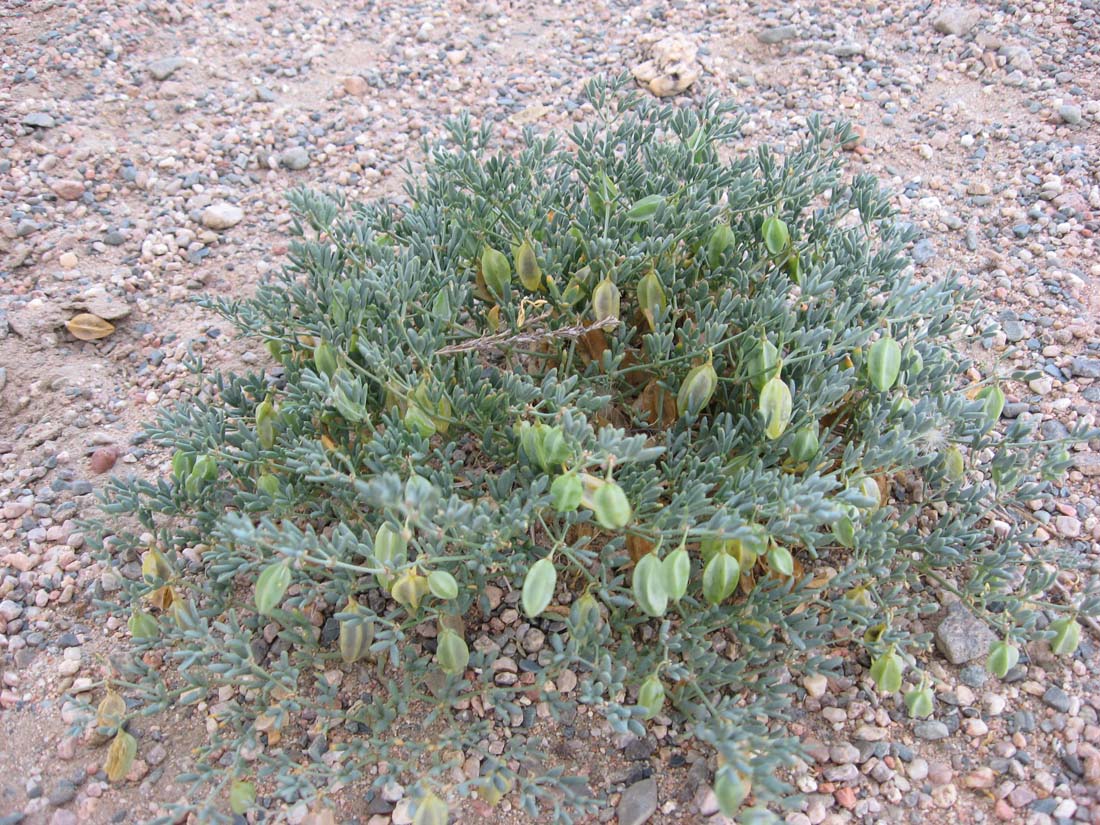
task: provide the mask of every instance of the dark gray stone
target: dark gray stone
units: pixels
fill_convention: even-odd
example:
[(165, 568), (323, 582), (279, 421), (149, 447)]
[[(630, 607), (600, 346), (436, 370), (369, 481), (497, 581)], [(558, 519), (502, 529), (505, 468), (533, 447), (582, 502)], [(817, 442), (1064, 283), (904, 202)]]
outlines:
[(1045, 692), (1042, 698), (1044, 703), (1050, 707), (1062, 713), (1067, 713), (1070, 708), (1070, 697), (1065, 691), (1055, 686), (1051, 686)]
[(940, 721), (936, 720), (929, 720), (918, 724), (914, 726), (914, 734), (919, 738), (929, 741), (935, 741), (949, 737), (949, 731), (947, 725)]

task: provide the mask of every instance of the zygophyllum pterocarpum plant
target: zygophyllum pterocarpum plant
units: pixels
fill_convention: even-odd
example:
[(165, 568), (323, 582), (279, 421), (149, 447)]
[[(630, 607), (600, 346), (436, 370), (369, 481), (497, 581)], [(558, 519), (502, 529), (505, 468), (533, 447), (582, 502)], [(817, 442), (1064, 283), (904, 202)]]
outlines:
[[(809, 123), (804, 143), (781, 157), (764, 148), (723, 161), (719, 148), (737, 150), (738, 118), (717, 101), (680, 109), (636, 99), (613, 82), (589, 86), (596, 119), (561, 139), (530, 134), (518, 154), (489, 154), (490, 133), (460, 119), (407, 187), (407, 201), (348, 206), (335, 197), (297, 190), (290, 263), (250, 301), (210, 301), (246, 335), (263, 339), (277, 365), (255, 374), (217, 376), (149, 429), (154, 441), (174, 451), (169, 479), (112, 483), (107, 512), (135, 516), (142, 529), (110, 536), (106, 558), (122, 570), (125, 615), (137, 654), (120, 672), (104, 721), (116, 775), (124, 772), (137, 744), (125, 729), (125, 715), (200, 702), (213, 723), (189, 780), (213, 789), (192, 806), (213, 822), (225, 790), (236, 813), (273, 799), (323, 806), (327, 793), (382, 765), (372, 781), (410, 784), (417, 823), (442, 823), (464, 795), (546, 811), (562, 822), (598, 803), (581, 779), (547, 768), (536, 738), (509, 738), (503, 754), (480, 753), (495, 719), (510, 725), (537, 701), (558, 715), (584, 703), (602, 713), (615, 731), (644, 735), (649, 720), (671, 721), (716, 752), (715, 790), (722, 810), (744, 822), (767, 821), (796, 798), (779, 770), (801, 754), (783, 724), (802, 676), (838, 667), (837, 647), (866, 654), (874, 684), (897, 714), (928, 715), (934, 697), (916, 657), (931, 641), (910, 628), (948, 591), (998, 631), (988, 667), (1003, 676), (1025, 640), (1043, 638), (1067, 654), (1077, 646), (1079, 614), (1096, 614), (1100, 599), (1055, 589), (1055, 573), (1071, 563), (1032, 537), (1025, 507), (1068, 462), (1064, 448), (1037, 444), (1022, 421), (997, 429), (1005, 396), (996, 376), (975, 385), (953, 339), (979, 327), (957, 286), (916, 282), (905, 250), (913, 239), (870, 176), (844, 177), (837, 149), (851, 139), (847, 127)], [(510, 630), (475, 645), (502, 589), (548, 643), (528, 655)], [(429, 738), (401, 726), (412, 709), (432, 707)], [(453, 769), (470, 753), (484, 757), (479, 777), (456, 784)], [(521, 658), (518, 676), (492, 667), (499, 655)], [(581, 677), (574, 692), (555, 688), (565, 668)]]

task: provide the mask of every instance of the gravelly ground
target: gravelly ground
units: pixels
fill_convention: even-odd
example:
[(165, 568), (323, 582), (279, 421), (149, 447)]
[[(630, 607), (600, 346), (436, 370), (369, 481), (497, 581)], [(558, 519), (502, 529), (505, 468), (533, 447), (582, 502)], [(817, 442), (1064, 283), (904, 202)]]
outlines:
[[(0, 5), (0, 413), (0, 766), (0, 822), (138, 822), (183, 792), (170, 779), (204, 731), (188, 717), (152, 720), (142, 731), (144, 774), (116, 788), (96, 773), (102, 754), (66, 736), (62, 693), (91, 686), (101, 673), (96, 656), (121, 649), (125, 634), (84, 618), (85, 596), (101, 579), (76, 525), (107, 472), (162, 472), (165, 458), (134, 437), (155, 406), (190, 393), (183, 357), (200, 352), (213, 369), (262, 359), (189, 301), (199, 292), (245, 295), (286, 255), (286, 189), (311, 184), (361, 199), (399, 192), (405, 161), (417, 165), (420, 139), (441, 137), (443, 117), (465, 110), (496, 124), (499, 145), (512, 147), (525, 123), (551, 130), (586, 116), (581, 87), (590, 76), (636, 67), (655, 41), (677, 32), (698, 47), (698, 78), (676, 104), (713, 91), (737, 101), (746, 115), (745, 145), (796, 141), (811, 114), (850, 118), (864, 137), (850, 156), (851, 171), (879, 174), (897, 193), (897, 208), (925, 234), (911, 252), (917, 268), (930, 276), (954, 269), (974, 287), (1003, 330), (993, 351), (976, 351), (981, 362), (1035, 368), (1042, 377), (1012, 389), (1005, 416), (1034, 418), (1046, 439), (1095, 420), (1100, 396), (1100, 2), (965, 3), (960, 9), (927, 2), (731, 3), (349, 2), (6, 2)], [(807, 804), (787, 822), (1100, 822), (1100, 700), (1097, 639), (1088, 632), (1075, 658), (1053, 660), (1037, 651), (1003, 683), (934, 656), (925, 666), (937, 680), (937, 725), (915, 727), (866, 689), (866, 672), (852, 660), (843, 679), (807, 684), (798, 726), (817, 760), (796, 778)], [(657, 822), (721, 822), (706, 791), (707, 765), (687, 743), (618, 743), (593, 723), (570, 758), (612, 796), (602, 821), (629, 813), (614, 807), (622, 790)], [(1075, 548), (1100, 572), (1100, 518), (1096, 507), (1100, 444), (1077, 449), (1074, 469), (1054, 497), (1034, 505), (1045, 538)], [(402, 804), (372, 807), (347, 793), (340, 810), (350, 822), (408, 822)], [(76, 341), (62, 324), (82, 310), (111, 320), (117, 331), (94, 344)], [(517, 814), (470, 810), (460, 821), (523, 821)]]

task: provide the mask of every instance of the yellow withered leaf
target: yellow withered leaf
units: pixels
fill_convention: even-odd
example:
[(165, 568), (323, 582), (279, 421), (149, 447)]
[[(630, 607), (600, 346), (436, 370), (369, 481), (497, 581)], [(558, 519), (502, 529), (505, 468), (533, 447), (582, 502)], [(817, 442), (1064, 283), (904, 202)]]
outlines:
[(84, 341), (91, 341), (106, 337), (115, 331), (115, 327), (107, 321), (95, 315), (88, 313), (81, 313), (66, 322), (66, 327), (73, 336)]
[(137, 748), (137, 743), (135, 738), (125, 731), (120, 730), (109, 747), (104, 767), (109, 781), (117, 782), (124, 778), (129, 771), (135, 757)]
[(108, 691), (103, 700), (99, 703), (96, 713), (96, 723), (98, 727), (117, 728), (121, 725), (126, 709), (124, 699), (116, 691)]

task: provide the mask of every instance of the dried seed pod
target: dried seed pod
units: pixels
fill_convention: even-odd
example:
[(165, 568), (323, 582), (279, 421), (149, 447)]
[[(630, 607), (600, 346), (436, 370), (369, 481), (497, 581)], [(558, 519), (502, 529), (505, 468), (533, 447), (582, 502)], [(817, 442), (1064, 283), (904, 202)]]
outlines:
[(594, 290), (592, 298), (592, 310), (594, 320), (599, 321), (609, 318), (619, 319), (620, 315), (620, 292), (617, 286), (611, 281), (609, 277), (605, 277)]
[(690, 370), (681, 385), (677, 397), (677, 407), (680, 417), (689, 416), (694, 417), (709, 404), (717, 387), (718, 377), (711, 360), (705, 364), (697, 366)]

